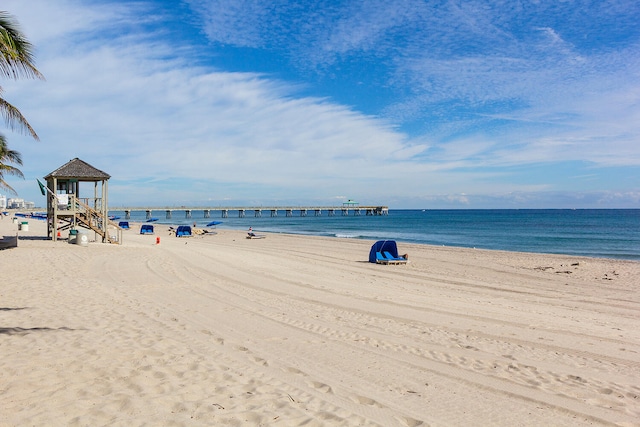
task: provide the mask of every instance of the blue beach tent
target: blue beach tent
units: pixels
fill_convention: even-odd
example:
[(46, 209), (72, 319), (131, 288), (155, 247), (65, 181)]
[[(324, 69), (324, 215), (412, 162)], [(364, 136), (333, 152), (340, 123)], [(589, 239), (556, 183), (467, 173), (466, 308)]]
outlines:
[(129, 222), (127, 221), (120, 221), (118, 225), (120, 228), (125, 229), (129, 229)]
[(176, 237), (187, 237), (192, 236), (192, 234), (191, 227), (186, 225), (182, 225), (178, 227), (176, 231)]
[(142, 224), (140, 230), (140, 234), (154, 234), (154, 229), (153, 225), (146, 224)]
[(392, 240), (381, 240), (376, 242), (375, 242), (370, 251), (369, 258), (369, 263), (376, 263), (378, 259), (377, 253), (383, 254), (386, 252), (390, 254), (394, 258), (399, 259), (396, 241)]

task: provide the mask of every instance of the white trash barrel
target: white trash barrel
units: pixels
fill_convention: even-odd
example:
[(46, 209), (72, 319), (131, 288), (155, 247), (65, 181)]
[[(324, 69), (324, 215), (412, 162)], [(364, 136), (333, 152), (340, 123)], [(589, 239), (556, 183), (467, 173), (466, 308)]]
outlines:
[(76, 236), (76, 238), (75, 243), (82, 246), (87, 246), (88, 244), (88, 235), (85, 233), (83, 233), (79, 232)]
[(29, 231), (29, 229), (28, 222), (24, 221), (26, 222), (21, 222), (19, 225), (19, 230), (25, 231)]

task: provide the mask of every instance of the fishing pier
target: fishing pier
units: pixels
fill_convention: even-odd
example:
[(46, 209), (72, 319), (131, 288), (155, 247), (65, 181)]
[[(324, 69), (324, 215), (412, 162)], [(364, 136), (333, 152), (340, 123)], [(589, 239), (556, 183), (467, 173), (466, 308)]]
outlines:
[(111, 210), (124, 211), (126, 219), (130, 219), (131, 212), (136, 211), (136, 212), (145, 211), (147, 219), (152, 219), (153, 212), (165, 212), (165, 219), (172, 219), (174, 214), (182, 212), (185, 219), (192, 219), (195, 212), (202, 212), (202, 218), (211, 218), (212, 213), (219, 213), (219, 218), (228, 218), (231, 213), (236, 212), (238, 218), (245, 218), (247, 214), (253, 212), (254, 217), (262, 217), (263, 212), (268, 212), (271, 217), (277, 217), (279, 212), (283, 212), (286, 217), (292, 217), (296, 213), (301, 217), (306, 217), (309, 213), (313, 213), (313, 216), (322, 216), (324, 211), (329, 216), (334, 216), (338, 213), (343, 216), (348, 216), (351, 214), (355, 216), (359, 216), (363, 214), (367, 216), (375, 216), (388, 215), (388, 206), (362, 206), (346, 203), (341, 206), (278, 207), (187, 207), (183, 206), (179, 207), (135, 207), (113, 208)]

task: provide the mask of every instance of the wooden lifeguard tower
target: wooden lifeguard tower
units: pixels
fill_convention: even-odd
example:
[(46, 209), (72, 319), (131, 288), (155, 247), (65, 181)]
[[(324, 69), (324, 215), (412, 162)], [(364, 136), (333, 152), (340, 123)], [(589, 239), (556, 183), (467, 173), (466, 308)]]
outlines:
[[(121, 243), (122, 234), (120, 227), (108, 220), (108, 180), (111, 176), (76, 157), (62, 166), (45, 176), (47, 191), (47, 205), (48, 237), (56, 241), (61, 230), (77, 230), (77, 227), (82, 227), (92, 230), (101, 237), (102, 243)], [(93, 183), (93, 197), (81, 198), (79, 192), (81, 182)], [(115, 230), (115, 235), (110, 235), (109, 229)]]

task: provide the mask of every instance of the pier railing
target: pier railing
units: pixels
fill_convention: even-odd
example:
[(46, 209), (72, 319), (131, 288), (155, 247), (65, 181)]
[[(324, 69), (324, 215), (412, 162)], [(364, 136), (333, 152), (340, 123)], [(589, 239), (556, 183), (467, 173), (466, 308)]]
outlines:
[(359, 216), (363, 214), (367, 216), (375, 216), (388, 215), (388, 206), (324, 206), (294, 207), (273, 207), (152, 207), (129, 207), (111, 208), (112, 211), (124, 211), (126, 219), (130, 219), (131, 212), (136, 211), (142, 211), (146, 212), (146, 218), (151, 219), (154, 212), (165, 212), (165, 219), (172, 219), (174, 212), (184, 212), (184, 218), (189, 219), (193, 218), (193, 213), (201, 211), (204, 218), (211, 218), (212, 212), (219, 213), (221, 218), (228, 218), (230, 212), (237, 212), (238, 218), (243, 218), (252, 212), (254, 217), (262, 217), (263, 212), (268, 212), (271, 217), (277, 217), (279, 212), (283, 212), (286, 217), (293, 217), (296, 213), (302, 217), (307, 217), (310, 213), (314, 216), (322, 216), (326, 213), (329, 217), (338, 214), (342, 216), (348, 216), (350, 215)]

